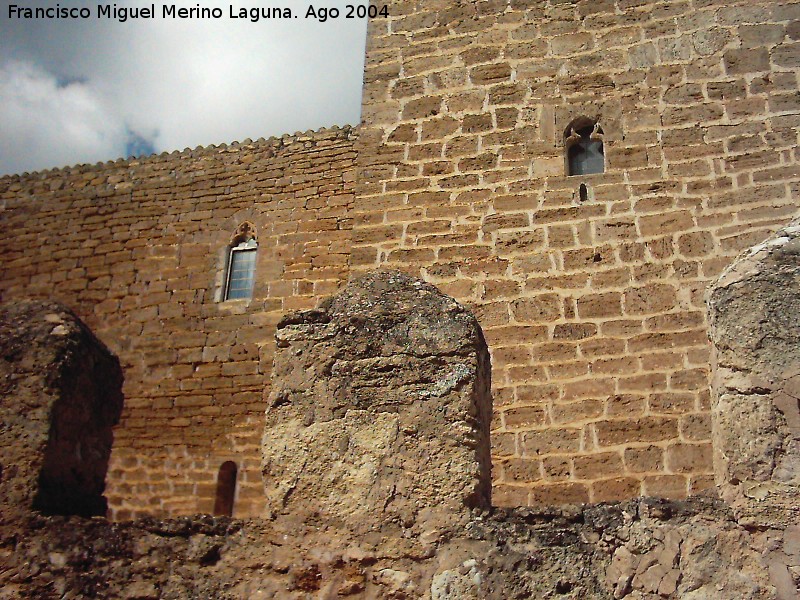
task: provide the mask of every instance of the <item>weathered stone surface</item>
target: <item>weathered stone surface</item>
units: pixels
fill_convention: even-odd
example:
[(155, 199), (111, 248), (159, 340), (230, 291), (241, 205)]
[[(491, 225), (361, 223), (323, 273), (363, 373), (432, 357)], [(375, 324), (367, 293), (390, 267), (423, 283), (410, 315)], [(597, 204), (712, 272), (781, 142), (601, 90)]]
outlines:
[(795, 221), (764, 242), (747, 251), (725, 271), (710, 291), (709, 306), (716, 360), (713, 414), (714, 469), (721, 495), (738, 511), (756, 524), (783, 527), (800, 521), (800, 221)]
[(491, 414), (489, 355), (477, 320), (459, 304), (430, 285), (395, 271), (382, 271), (360, 277), (316, 310), (287, 315), (278, 325), (276, 350), (263, 445), (263, 470), (269, 509), (273, 516), (291, 514), (303, 519), (319, 518), (366, 529), (390, 521), (409, 526), (419, 518), (427, 522), (440, 512), (463, 512), (464, 508), (488, 506), (490, 493), (489, 423)]
[[(781, 598), (770, 584), (768, 569), (759, 555), (774, 542), (766, 533), (751, 534), (736, 524), (719, 502), (695, 499), (687, 503), (661, 501), (649, 499), (638, 503), (638, 515), (622, 513), (624, 525), (616, 533), (624, 532), (624, 542), (613, 551), (611, 563), (606, 572), (606, 585), (614, 592), (614, 598), (646, 599), (653, 598), (676, 598), (696, 600)], [(595, 509), (598, 515), (605, 516), (601, 509)], [(705, 504), (704, 510), (696, 510)]]
[(115, 525), (99, 519), (30, 516), (18, 522), (0, 522), (0, 599), (133, 598), (243, 600), (352, 598), (356, 599), (501, 600), (511, 599), (652, 600), (661, 599), (720, 600), (775, 600), (789, 598), (768, 582), (769, 561), (777, 542), (768, 532), (750, 532), (738, 525), (720, 501), (696, 498), (688, 501), (639, 500), (621, 504), (541, 509), (499, 509), (472, 515), (465, 524), (441, 525), (438, 538), (423, 539), (387, 529), (364, 536), (323, 521), (310, 525), (295, 522), (201, 517), (162, 521), (149, 518)]
[(715, 479), (721, 496), (731, 504), (739, 522), (763, 531), (768, 543), (763, 544), (762, 551), (772, 585), (780, 599), (797, 599), (800, 588), (800, 557), (797, 552), (796, 525), (800, 520), (800, 221), (794, 221), (767, 240), (744, 253), (726, 270), (710, 290), (709, 309), (715, 363), (712, 414)]
[(0, 454), (0, 504), (4, 511), (28, 510), (32, 507), (50, 514), (106, 515), (106, 503), (103, 493), (113, 436), (112, 427), (118, 421), (122, 407), (122, 373), (118, 361), (70, 310), (56, 303), (30, 301), (0, 307)]
[[(800, 582), (800, 531), (795, 522), (784, 528), (743, 523), (722, 501), (706, 497), (679, 501), (645, 499), (623, 503), (532, 509), (485, 508), (479, 444), (463, 444), (464, 440), (484, 439), (478, 418), (465, 419), (490, 408), (479, 366), (485, 351), (477, 324), (464, 309), (428, 285), (398, 273), (379, 273), (360, 279), (317, 311), (289, 315), (277, 330), (284, 361), (275, 368), (286, 376), (275, 385), (265, 438), (265, 467), (273, 482), (290, 473), (293, 483), (268, 520), (239, 521), (204, 516), (163, 521), (151, 518), (116, 525), (101, 519), (48, 517), (21, 509), (0, 512), (0, 597), (4, 599), (109, 598), (148, 599), (287, 599), (374, 598), (460, 600), (524, 598), (598, 599), (793, 600)], [(82, 339), (90, 333), (57, 305), (49, 305), (42, 319), (35, 310), (21, 310), (22, 318), (2, 317), (3, 357), (19, 360), (2, 382), (30, 394), (41, 393), (44, 403), (56, 392), (76, 389), (69, 382), (80, 381), (85, 396), (87, 367), (103, 363), (108, 354), (87, 362), (79, 344), (67, 344), (65, 353), (48, 336)], [(440, 412), (457, 425), (464, 420), (475, 426), (471, 438), (460, 430), (443, 432)], [(475, 369), (458, 384), (446, 375), (458, 364), (471, 364)], [(281, 460), (289, 461), (294, 452), (302, 467), (294, 470), (270, 471)], [(389, 362), (387, 380), (375, 365), (400, 353), (409, 364)], [(393, 481), (392, 501), (376, 506), (370, 493), (383, 500), (386, 479)], [(435, 473), (435, 490), (418, 487), (430, 471)], [(303, 435), (282, 428), (278, 408)], [(453, 477), (440, 462), (447, 456), (458, 487), (448, 484)], [(418, 448), (397, 442), (413, 432)], [(42, 385), (41, 369), (54, 365), (50, 379)], [(393, 463), (386, 451), (395, 451), (405, 462)], [(102, 407), (88, 406), (85, 412), (103, 412)], [(3, 486), (20, 482), (3, 476)], [(367, 393), (370, 381), (379, 395)], [(347, 447), (338, 440), (347, 432)], [(33, 328), (35, 336), (18, 335)], [(444, 441), (433, 445), (434, 434)]]
[[(240, 478), (234, 515), (263, 515), (260, 438), (267, 397), (260, 392), (274, 359), (274, 326), (286, 311), (313, 308), (351, 276), (383, 266), (421, 275), (476, 313), (493, 353), (494, 437), (506, 439), (495, 460), (528, 459), (522, 438), (532, 432), (581, 430), (582, 440), (591, 440), (597, 430), (627, 428), (612, 452), (637, 451), (651, 437), (653, 418), (669, 419), (655, 445), (661, 448), (690, 441), (710, 452), (710, 435), (688, 440), (683, 426), (689, 421), (709, 418), (709, 347), (702, 292), (742, 250), (764, 240), (776, 226), (799, 214), (798, 75), (800, 27), (795, 0), (618, 0), (467, 2), (392, 0), (387, 16), (369, 20), (361, 125), (44, 172), (0, 177), (0, 293), (3, 298), (50, 298), (55, 288), (66, 305), (80, 307), (88, 324), (126, 366), (126, 410), (117, 432), (108, 481), (109, 505), (116, 520), (149, 514), (173, 516), (213, 510), (215, 479), (222, 463), (235, 460)], [(663, 461), (635, 465), (623, 460), (614, 472), (570, 471), (571, 487), (590, 500), (636, 495), (695, 493), (712, 482), (705, 460), (684, 465), (678, 478)], [(225, 282), (225, 248), (244, 221), (256, 228), (259, 246), (253, 299), (221, 303)], [(598, 120), (604, 132), (605, 173), (584, 177), (566, 176), (565, 129), (579, 117)], [(549, 502), (553, 483), (544, 469), (528, 469), (526, 476), (495, 468), (495, 499), (508, 505)], [(601, 444), (577, 444), (558, 455), (566, 465), (609, 450)], [(539, 422), (519, 423), (519, 413), (539, 410), (544, 395), (550, 403)], [(666, 405), (664, 396), (679, 391), (681, 397)]]

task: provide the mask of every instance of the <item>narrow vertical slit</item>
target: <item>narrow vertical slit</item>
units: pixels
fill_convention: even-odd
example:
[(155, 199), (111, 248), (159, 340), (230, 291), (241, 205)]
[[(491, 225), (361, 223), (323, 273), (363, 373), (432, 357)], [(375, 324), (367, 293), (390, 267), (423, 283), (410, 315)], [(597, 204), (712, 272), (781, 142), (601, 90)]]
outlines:
[(213, 511), (215, 516), (232, 516), (233, 512), (236, 488), (237, 472), (237, 465), (232, 461), (225, 461), (220, 468), (218, 474), (215, 502)]

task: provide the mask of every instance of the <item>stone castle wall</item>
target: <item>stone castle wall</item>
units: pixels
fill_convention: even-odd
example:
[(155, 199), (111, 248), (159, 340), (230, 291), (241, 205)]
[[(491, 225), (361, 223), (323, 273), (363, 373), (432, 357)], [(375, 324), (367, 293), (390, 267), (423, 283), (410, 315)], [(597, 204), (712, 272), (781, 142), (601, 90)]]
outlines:
[[(30, 497), (46, 480), (35, 476), (70, 473), (48, 469), (50, 451), (72, 464), (77, 450), (98, 447), (72, 419), (105, 413), (114, 419), (121, 405), (119, 365), (73, 315), (54, 303), (16, 303), (0, 311), (1, 388), (0, 405), (12, 426), (0, 428), (0, 510), (0, 584), (4, 598), (208, 598), (236, 600), (314, 598), (472, 600), (485, 598), (795, 600), (800, 587), (799, 422), (796, 381), (800, 366), (800, 324), (795, 319), (800, 280), (800, 228), (796, 221), (734, 263), (713, 286), (710, 307), (716, 361), (714, 402), (715, 470), (720, 493), (734, 504), (703, 496), (685, 500), (645, 498), (624, 502), (506, 509), (488, 507), (490, 406), (488, 349), (476, 318), (432, 285), (392, 270), (379, 271), (354, 279), (317, 309), (288, 313), (277, 326), (277, 345), (263, 441), (265, 490), (271, 506), (264, 518), (242, 520), (204, 515), (166, 519), (147, 516), (126, 523), (38, 513)], [(74, 501), (94, 503), (96, 488), (70, 485)], [(34, 408), (40, 419), (31, 421), (20, 407)], [(90, 377), (93, 363), (108, 375)], [(110, 434), (110, 421), (94, 424)], [(91, 470), (102, 479), (105, 466)], [(117, 385), (96, 386), (107, 378)]]
[[(235, 517), (262, 513), (264, 503), (259, 451), (277, 323), (285, 311), (312, 308), (352, 274), (387, 265), (424, 278), (474, 311), (486, 335), (493, 361), (493, 501), (502, 505), (596, 501), (647, 494), (680, 498), (712, 484), (708, 333), (703, 291), (739, 251), (763, 239), (798, 212), (798, 72), (800, 3), (773, 1), (645, 0), (450, 3), (431, 1), (389, 3), (390, 18), (373, 20), (368, 39), (362, 126), (273, 139), (0, 179), (0, 294), (3, 300), (52, 297), (71, 307), (121, 360), (125, 376), (125, 409), (115, 435), (107, 493), (115, 519), (146, 513), (173, 515), (212, 511), (218, 468), (229, 459), (239, 466)], [(563, 130), (579, 115), (599, 120), (605, 134), (606, 171), (586, 177), (565, 177)], [(239, 224), (252, 222), (259, 242), (253, 300), (220, 302), (227, 250)]]
[[(115, 519), (141, 514), (188, 514), (212, 511), (218, 470), (227, 459), (238, 463), (237, 516), (260, 514), (265, 503), (260, 468), (260, 444), (276, 324), (285, 311), (314, 307), (317, 297), (330, 294), (346, 276), (354, 176), (354, 131), (337, 129), (261, 141), (0, 179), (1, 223), (0, 250), (0, 290), (4, 302), (25, 297), (56, 299), (73, 309), (119, 358), (124, 372), (124, 410), (115, 437), (106, 493)], [(255, 226), (258, 240), (257, 279), (252, 301), (218, 302), (228, 246), (239, 225), (247, 220)]]
[[(495, 503), (515, 505), (569, 501), (600, 501), (640, 494), (680, 498), (712, 484), (711, 424), (709, 414), (709, 350), (703, 290), (740, 251), (760, 241), (798, 211), (800, 4), (794, 2), (683, 0), (416, 2), (404, 0), (390, 3), (390, 18), (372, 21), (368, 44), (351, 262), (355, 271), (384, 265), (420, 275), (475, 311), (492, 352), (495, 419), (493, 424)], [(565, 132), (574, 118), (596, 119), (604, 131), (605, 173), (585, 176), (565, 176)]]

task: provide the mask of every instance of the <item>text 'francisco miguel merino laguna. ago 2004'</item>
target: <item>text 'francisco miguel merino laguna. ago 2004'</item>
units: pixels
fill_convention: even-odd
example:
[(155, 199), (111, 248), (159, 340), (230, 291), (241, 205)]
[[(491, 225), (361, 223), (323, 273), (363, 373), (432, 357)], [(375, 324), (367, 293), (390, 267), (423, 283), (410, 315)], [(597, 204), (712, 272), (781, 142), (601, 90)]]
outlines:
[(12, 4), (8, 8), (8, 19), (15, 19), (111, 19), (123, 22), (134, 19), (220, 19), (224, 18), (248, 20), (255, 23), (263, 19), (290, 19), (295, 18), (314, 19), (321, 22), (342, 17), (346, 19), (388, 17), (388, 7), (371, 5), (347, 5), (343, 8), (308, 5), (304, 10), (293, 10), (287, 7), (248, 7), (228, 5), (228, 12), (219, 7), (205, 7), (198, 4), (193, 7), (180, 7), (174, 4), (163, 4), (157, 12), (155, 4), (138, 7), (127, 7), (114, 4), (99, 4), (94, 7), (66, 7), (56, 3), (54, 6), (33, 8), (25, 6)]

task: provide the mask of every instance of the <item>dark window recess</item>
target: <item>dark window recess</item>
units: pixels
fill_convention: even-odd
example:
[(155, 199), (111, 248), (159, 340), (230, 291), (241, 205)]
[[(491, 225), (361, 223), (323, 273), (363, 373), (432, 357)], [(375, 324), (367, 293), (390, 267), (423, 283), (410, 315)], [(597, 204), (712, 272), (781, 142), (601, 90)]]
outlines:
[(229, 264), (225, 300), (238, 299), (246, 299), (252, 297), (255, 275), (257, 244), (254, 238), (230, 248)]
[(598, 123), (578, 124), (577, 129), (574, 125), (569, 128), (565, 140), (567, 155), (567, 174), (571, 176), (591, 174), (604, 172), (605, 162), (603, 143), (603, 132)]
[(588, 193), (588, 189), (586, 185), (582, 183), (579, 187), (579, 197), (581, 202), (585, 202), (588, 201), (589, 197)]
[(220, 467), (218, 475), (215, 502), (213, 512), (215, 516), (232, 516), (233, 512), (237, 478), (237, 465), (232, 461), (226, 461)]

